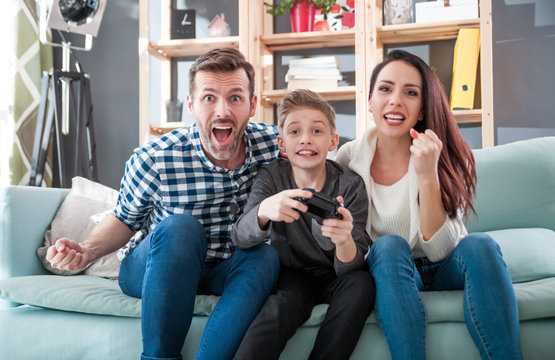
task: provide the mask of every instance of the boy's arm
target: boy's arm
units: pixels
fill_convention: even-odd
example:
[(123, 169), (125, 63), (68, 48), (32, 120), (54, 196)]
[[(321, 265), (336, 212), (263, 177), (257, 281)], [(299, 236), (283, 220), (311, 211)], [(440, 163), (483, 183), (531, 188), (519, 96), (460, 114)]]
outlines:
[(368, 250), (371, 243), (370, 238), (365, 230), (368, 213), (368, 201), (366, 191), (362, 179), (356, 174), (355, 181), (343, 188), (343, 194), (339, 193), (344, 197), (344, 205), (350, 212), (353, 219), (353, 224), (352, 237), (357, 249), (357, 253), (355, 259), (349, 263), (343, 263), (335, 256), (334, 266), (335, 270), (338, 275), (348, 272), (352, 270), (359, 269), (364, 267), (364, 257)]
[(280, 191), (279, 190), (270, 171), (262, 167), (254, 182), (243, 214), (239, 219), (233, 228), (232, 235), (232, 240), (235, 246), (242, 248), (249, 248), (257, 245), (262, 242), (266, 241), (269, 236), (270, 227), (272, 221), (290, 223), (299, 219), (300, 215), (299, 211), (306, 212), (308, 208), (306, 205), (296, 199), (300, 197), (308, 197), (313, 196), (311, 192), (300, 189), (288, 189)]
[(242, 214), (234, 225), (232, 230), (231, 239), (235, 246), (245, 249), (255, 246), (267, 240), (269, 236), (269, 225), (264, 230), (259, 226), (258, 219), (258, 209), (261, 202), (273, 193), (270, 188), (270, 178), (263, 166), (259, 171), (255, 179), (250, 191), (247, 203)]

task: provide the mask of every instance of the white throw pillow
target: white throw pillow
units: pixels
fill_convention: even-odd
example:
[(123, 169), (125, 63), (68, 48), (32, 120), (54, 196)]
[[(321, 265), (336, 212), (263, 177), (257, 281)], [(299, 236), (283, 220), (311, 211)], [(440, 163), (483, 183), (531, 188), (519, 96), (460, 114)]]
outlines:
[(51, 228), (45, 232), (44, 246), (38, 249), (37, 253), (45, 268), (52, 273), (60, 275), (73, 275), (81, 273), (112, 279), (117, 279), (119, 272), (120, 262), (114, 252), (103, 257), (90, 264), (85, 270), (71, 271), (53, 269), (46, 259), (46, 254), (49, 247), (55, 243), (57, 239), (64, 237), (80, 242), (86, 238), (99, 220), (99, 216), (104, 215), (116, 206), (118, 191), (82, 177), (73, 177), (71, 190), (58, 210), (51, 224)]

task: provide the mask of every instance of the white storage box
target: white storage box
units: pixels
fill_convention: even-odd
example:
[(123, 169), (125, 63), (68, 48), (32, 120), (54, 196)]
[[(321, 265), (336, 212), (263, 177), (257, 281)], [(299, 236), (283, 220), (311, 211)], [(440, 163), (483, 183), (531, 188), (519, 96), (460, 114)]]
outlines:
[(460, 20), (467, 19), (474, 19), (478, 18), (478, 0), (449, 0), (449, 6), (444, 6), (444, 0), (434, 1), (420, 2), (415, 4), (415, 23), (421, 23)]

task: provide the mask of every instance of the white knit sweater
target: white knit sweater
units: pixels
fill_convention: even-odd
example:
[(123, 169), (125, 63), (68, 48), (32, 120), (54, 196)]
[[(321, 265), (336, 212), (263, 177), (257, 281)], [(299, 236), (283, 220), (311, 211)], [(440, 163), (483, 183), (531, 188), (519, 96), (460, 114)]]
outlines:
[(418, 187), (418, 179), (413, 164), (412, 155), (409, 163), (408, 176), (408, 211), (403, 212), (400, 216), (387, 216), (387, 209), (398, 208), (398, 202), (403, 200), (401, 194), (393, 195), (388, 203), (381, 200), (379, 204), (373, 205), (372, 191), (381, 191), (373, 186), (373, 181), (370, 174), (370, 165), (375, 154), (377, 138), (377, 128), (373, 123), (365, 132), (362, 137), (345, 144), (339, 149), (335, 160), (339, 163), (350, 168), (361, 176), (364, 182), (368, 196), (369, 204), (374, 209), (369, 209), (366, 230), (368, 234), (376, 234), (372, 228), (372, 213), (378, 211), (381, 225), (391, 229), (396, 229), (393, 234), (408, 234), (407, 240), (416, 258), (426, 256), (431, 261), (440, 261), (450, 254), (461, 238), (467, 235), (467, 231), (462, 220), (461, 211), (453, 220), (445, 214), (445, 221), (441, 228), (427, 241), (424, 240), (420, 231), (419, 221)]

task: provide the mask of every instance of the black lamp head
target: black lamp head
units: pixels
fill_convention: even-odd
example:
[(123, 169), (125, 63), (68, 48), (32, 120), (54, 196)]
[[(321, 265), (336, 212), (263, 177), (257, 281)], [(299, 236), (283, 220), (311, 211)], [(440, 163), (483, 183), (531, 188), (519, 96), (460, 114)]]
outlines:
[(78, 25), (86, 23), (88, 19), (92, 17), (99, 7), (99, 0), (59, 0), (58, 6), (61, 14), (63, 18), (66, 22), (72, 22)]

